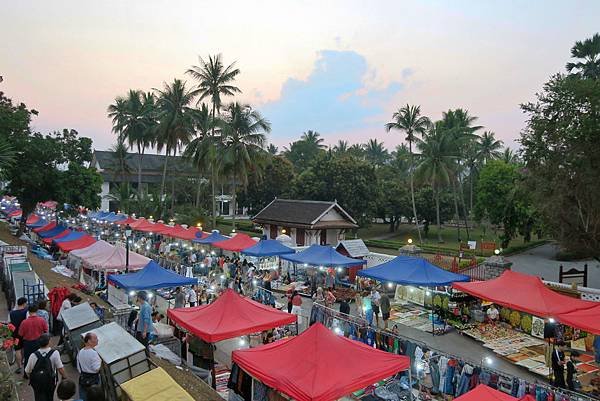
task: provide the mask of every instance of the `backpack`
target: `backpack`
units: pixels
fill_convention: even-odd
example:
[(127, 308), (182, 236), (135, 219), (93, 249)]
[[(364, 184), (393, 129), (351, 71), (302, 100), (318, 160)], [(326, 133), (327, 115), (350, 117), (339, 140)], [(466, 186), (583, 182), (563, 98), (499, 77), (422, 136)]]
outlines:
[(44, 356), (38, 351), (35, 352), (37, 359), (36, 363), (30, 375), (30, 385), (35, 389), (53, 388), (56, 384), (55, 377), (55, 372), (50, 359), (55, 350), (51, 350)]

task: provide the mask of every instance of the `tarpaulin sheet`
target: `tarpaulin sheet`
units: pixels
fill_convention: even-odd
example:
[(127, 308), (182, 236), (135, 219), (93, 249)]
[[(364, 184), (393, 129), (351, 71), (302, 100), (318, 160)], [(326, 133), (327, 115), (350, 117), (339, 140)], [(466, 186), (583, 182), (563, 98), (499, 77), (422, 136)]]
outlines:
[(56, 227), (57, 224), (56, 221), (52, 221), (45, 225), (44, 226), (33, 229), (34, 232), (38, 233), (38, 234), (52, 229)]
[(539, 277), (507, 270), (500, 277), (491, 280), (466, 283), (454, 283), (453, 288), (491, 302), (540, 317), (551, 317), (555, 318), (564, 313), (588, 309), (598, 305), (597, 303), (574, 298), (560, 294), (548, 288)]
[(572, 327), (577, 328), (596, 335), (600, 335), (600, 304), (596, 303), (596, 306), (588, 309), (559, 314), (555, 319), (561, 323)]
[(266, 385), (279, 391), (298, 401), (333, 401), (409, 368), (411, 360), (406, 356), (402, 356), (376, 349), (360, 342), (335, 334), (320, 323), (316, 323), (298, 336), (250, 349), (233, 351), (233, 360), (245, 371)]
[(149, 371), (126, 382), (121, 384), (121, 388), (126, 394), (131, 401), (194, 401), (194, 398), (187, 393), (166, 371), (159, 367)]
[(389, 261), (368, 269), (362, 270), (357, 273), (358, 276), (366, 277), (383, 282), (389, 282), (404, 285), (424, 286), (428, 287), (449, 285), (455, 282), (465, 282), (470, 281), (470, 277), (460, 274), (453, 273), (434, 265), (428, 261), (422, 258), (403, 256), (399, 256)]
[(71, 241), (57, 243), (58, 247), (64, 252), (69, 252), (78, 249), (84, 248), (89, 246), (96, 242), (96, 239), (92, 237), (87, 234), (78, 239)]
[(167, 311), (169, 318), (179, 326), (208, 342), (214, 342), (249, 334), (296, 322), (296, 315), (290, 314), (262, 304), (240, 295), (231, 289), (227, 289), (223, 294), (212, 303), (195, 307), (171, 309)]

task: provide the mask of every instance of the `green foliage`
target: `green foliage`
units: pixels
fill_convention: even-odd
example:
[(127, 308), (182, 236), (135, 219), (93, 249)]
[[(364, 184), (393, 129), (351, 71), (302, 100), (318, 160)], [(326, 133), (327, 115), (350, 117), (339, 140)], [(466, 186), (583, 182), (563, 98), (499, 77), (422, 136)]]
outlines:
[(60, 173), (59, 191), (55, 199), (61, 202), (68, 203), (77, 206), (82, 205), (90, 208), (95, 209), (100, 207), (101, 199), (98, 194), (101, 192), (101, 187), (103, 180), (99, 173), (93, 168), (88, 168), (71, 161), (67, 170)]
[(322, 139), (320, 138), (318, 133), (314, 133), (304, 139), (301, 139), (290, 144), (290, 146), (284, 150), (283, 154), (294, 166), (297, 172), (303, 171), (313, 164), (319, 156), (322, 156), (325, 152), (322, 148), (323, 146), (321, 145)]
[(541, 216), (545, 229), (560, 242), (563, 248), (596, 257), (600, 257), (600, 216), (597, 205), (600, 194), (600, 79), (585, 79), (578, 76), (564, 76), (559, 74), (554, 76), (545, 84), (542, 92), (537, 95), (537, 102), (521, 105), (528, 116), (527, 128), (521, 134), (522, 154), (526, 168), (526, 184), (535, 206)]

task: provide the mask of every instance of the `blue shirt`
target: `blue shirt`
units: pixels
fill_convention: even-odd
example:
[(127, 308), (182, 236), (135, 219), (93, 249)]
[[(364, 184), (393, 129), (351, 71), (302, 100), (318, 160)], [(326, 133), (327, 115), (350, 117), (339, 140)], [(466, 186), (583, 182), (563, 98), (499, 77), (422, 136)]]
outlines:
[[(142, 333), (152, 333), (152, 316), (151, 318), (152, 309), (148, 302), (144, 302), (140, 309), (140, 314), (138, 324), (138, 331)], [(146, 326), (146, 331), (144, 331), (144, 326)]]
[(598, 335), (596, 335), (594, 339), (593, 345), (594, 349), (600, 351), (600, 336)]

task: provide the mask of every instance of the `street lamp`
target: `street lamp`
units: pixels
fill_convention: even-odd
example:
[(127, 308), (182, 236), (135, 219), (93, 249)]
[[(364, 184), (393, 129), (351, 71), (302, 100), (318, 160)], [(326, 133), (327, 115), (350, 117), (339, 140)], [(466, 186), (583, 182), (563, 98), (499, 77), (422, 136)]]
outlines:
[(125, 228), (126, 246), (126, 259), (125, 272), (128, 273), (129, 271), (129, 239), (132, 233), (131, 227), (128, 223)]

